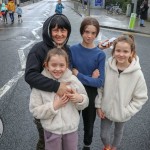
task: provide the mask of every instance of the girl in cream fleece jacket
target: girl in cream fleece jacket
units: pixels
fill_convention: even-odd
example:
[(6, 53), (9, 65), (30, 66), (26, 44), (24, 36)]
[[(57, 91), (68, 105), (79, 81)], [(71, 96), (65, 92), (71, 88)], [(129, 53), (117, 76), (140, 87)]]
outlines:
[[(139, 63), (139, 59), (136, 54), (134, 40), (133, 36), (129, 35), (121, 35), (114, 43), (112, 53), (112, 57), (108, 59), (108, 62), (106, 66), (106, 71), (104, 88), (98, 89), (98, 95), (96, 98), (95, 105), (97, 109), (97, 113), (101, 120), (101, 138), (104, 145), (104, 150), (116, 150), (120, 143), (122, 138), (123, 134), (124, 123), (127, 121), (139, 111), (148, 99), (147, 92), (147, 88), (145, 80)], [(112, 144), (109, 139), (110, 137), (109, 130), (113, 122), (115, 123), (114, 138)]]
[(60, 97), (55, 93), (53, 92), (47, 92), (43, 91), (33, 88), (31, 93), (30, 100), (29, 108), (31, 113), (32, 113), (35, 118), (40, 119), (42, 125), (45, 131), (45, 149), (48, 150), (77, 150), (78, 140), (78, 136), (77, 132), (80, 118), (78, 110), (82, 110), (88, 106), (88, 99), (87, 94), (83, 86), (79, 80), (75, 77), (69, 69), (67, 69), (68, 59), (67, 55), (65, 51), (61, 49), (56, 48), (50, 51), (49, 50), (45, 63), (45, 68), (42, 73), (45, 76), (61, 82), (68, 82), (68, 88), (70, 89), (70, 93), (66, 93), (64, 96)]

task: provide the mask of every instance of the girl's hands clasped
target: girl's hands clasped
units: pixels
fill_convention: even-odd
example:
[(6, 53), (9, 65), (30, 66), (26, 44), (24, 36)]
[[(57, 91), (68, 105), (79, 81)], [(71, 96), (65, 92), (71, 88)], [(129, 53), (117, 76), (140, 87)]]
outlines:
[(67, 93), (65, 94), (61, 97), (60, 97), (57, 95), (56, 95), (53, 103), (54, 109), (55, 110), (61, 109), (60, 108), (65, 106), (66, 105), (68, 101), (70, 101), (74, 103), (80, 103), (84, 100), (83, 99), (82, 95), (78, 94), (76, 91), (76, 90), (69, 88), (71, 89), (67, 88), (70, 90), (70, 93)]
[(69, 99), (69, 101), (70, 101), (74, 103), (80, 103), (84, 100), (83, 99), (82, 95), (79, 94), (75, 91), (77, 90), (72, 89), (72, 92), (68, 94), (66, 94)]
[(60, 97), (56, 95), (53, 103), (54, 109), (54, 110), (58, 110), (59, 108), (64, 107), (67, 103), (69, 99), (67, 95), (65, 94), (61, 97)]

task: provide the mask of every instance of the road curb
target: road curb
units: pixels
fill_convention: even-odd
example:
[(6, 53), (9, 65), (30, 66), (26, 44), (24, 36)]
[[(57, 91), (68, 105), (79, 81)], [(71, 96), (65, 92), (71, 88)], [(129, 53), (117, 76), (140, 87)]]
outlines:
[(128, 29), (120, 28), (113, 27), (101, 25), (99, 25), (103, 28), (113, 29), (117, 30), (130, 32), (142, 34), (146, 35), (150, 35), (149, 33), (142, 32), (135, 30)]

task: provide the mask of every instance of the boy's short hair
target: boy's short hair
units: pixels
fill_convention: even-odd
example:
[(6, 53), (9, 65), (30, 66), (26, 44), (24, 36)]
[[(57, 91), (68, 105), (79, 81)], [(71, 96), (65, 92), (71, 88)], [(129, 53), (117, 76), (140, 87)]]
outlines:
[(99, 22), (94, 18), (90, 17), (86, 17), (82, 22), (80, 28), (80, 32), (81, 36), (82, 36), (85, 30), (85, 28), (89, 25), (91, 25), (95, 26), (95, 27), (97, 31), (96, 36), (97, 38), (98, 33), (99, 35), (100, 27)]

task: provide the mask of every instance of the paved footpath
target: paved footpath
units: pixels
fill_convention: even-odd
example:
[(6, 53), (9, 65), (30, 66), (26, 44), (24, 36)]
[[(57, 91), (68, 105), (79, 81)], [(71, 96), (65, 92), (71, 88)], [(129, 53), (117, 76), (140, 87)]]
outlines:
[[(125, 15), (109, 14), (108, 15), (106, 9), (100, 8), (96, 8), (98, 9), (90, 9), (90, 16), (95, 17), (99, 22), (102, 27), (121, 30), (132, 32), (148, 34), (150, 35), (150, 22), (146, 21), (145, 22), (145, 27), (140, 27), (139, 24), (139, 18), (136, 18), (135, 26), (134, 29), (130, 29), (128, 28), (130, 19), (130, 17), (128, 17)], [(88, 10), (86, 10), (86, 11), (82, 9), (81, 4), (76, 2), (71, 2), (69, 3), (69, 7), (70, 7), (76, 11), (78, 13), (83, 16), (86, 16), (88, 14)]]

